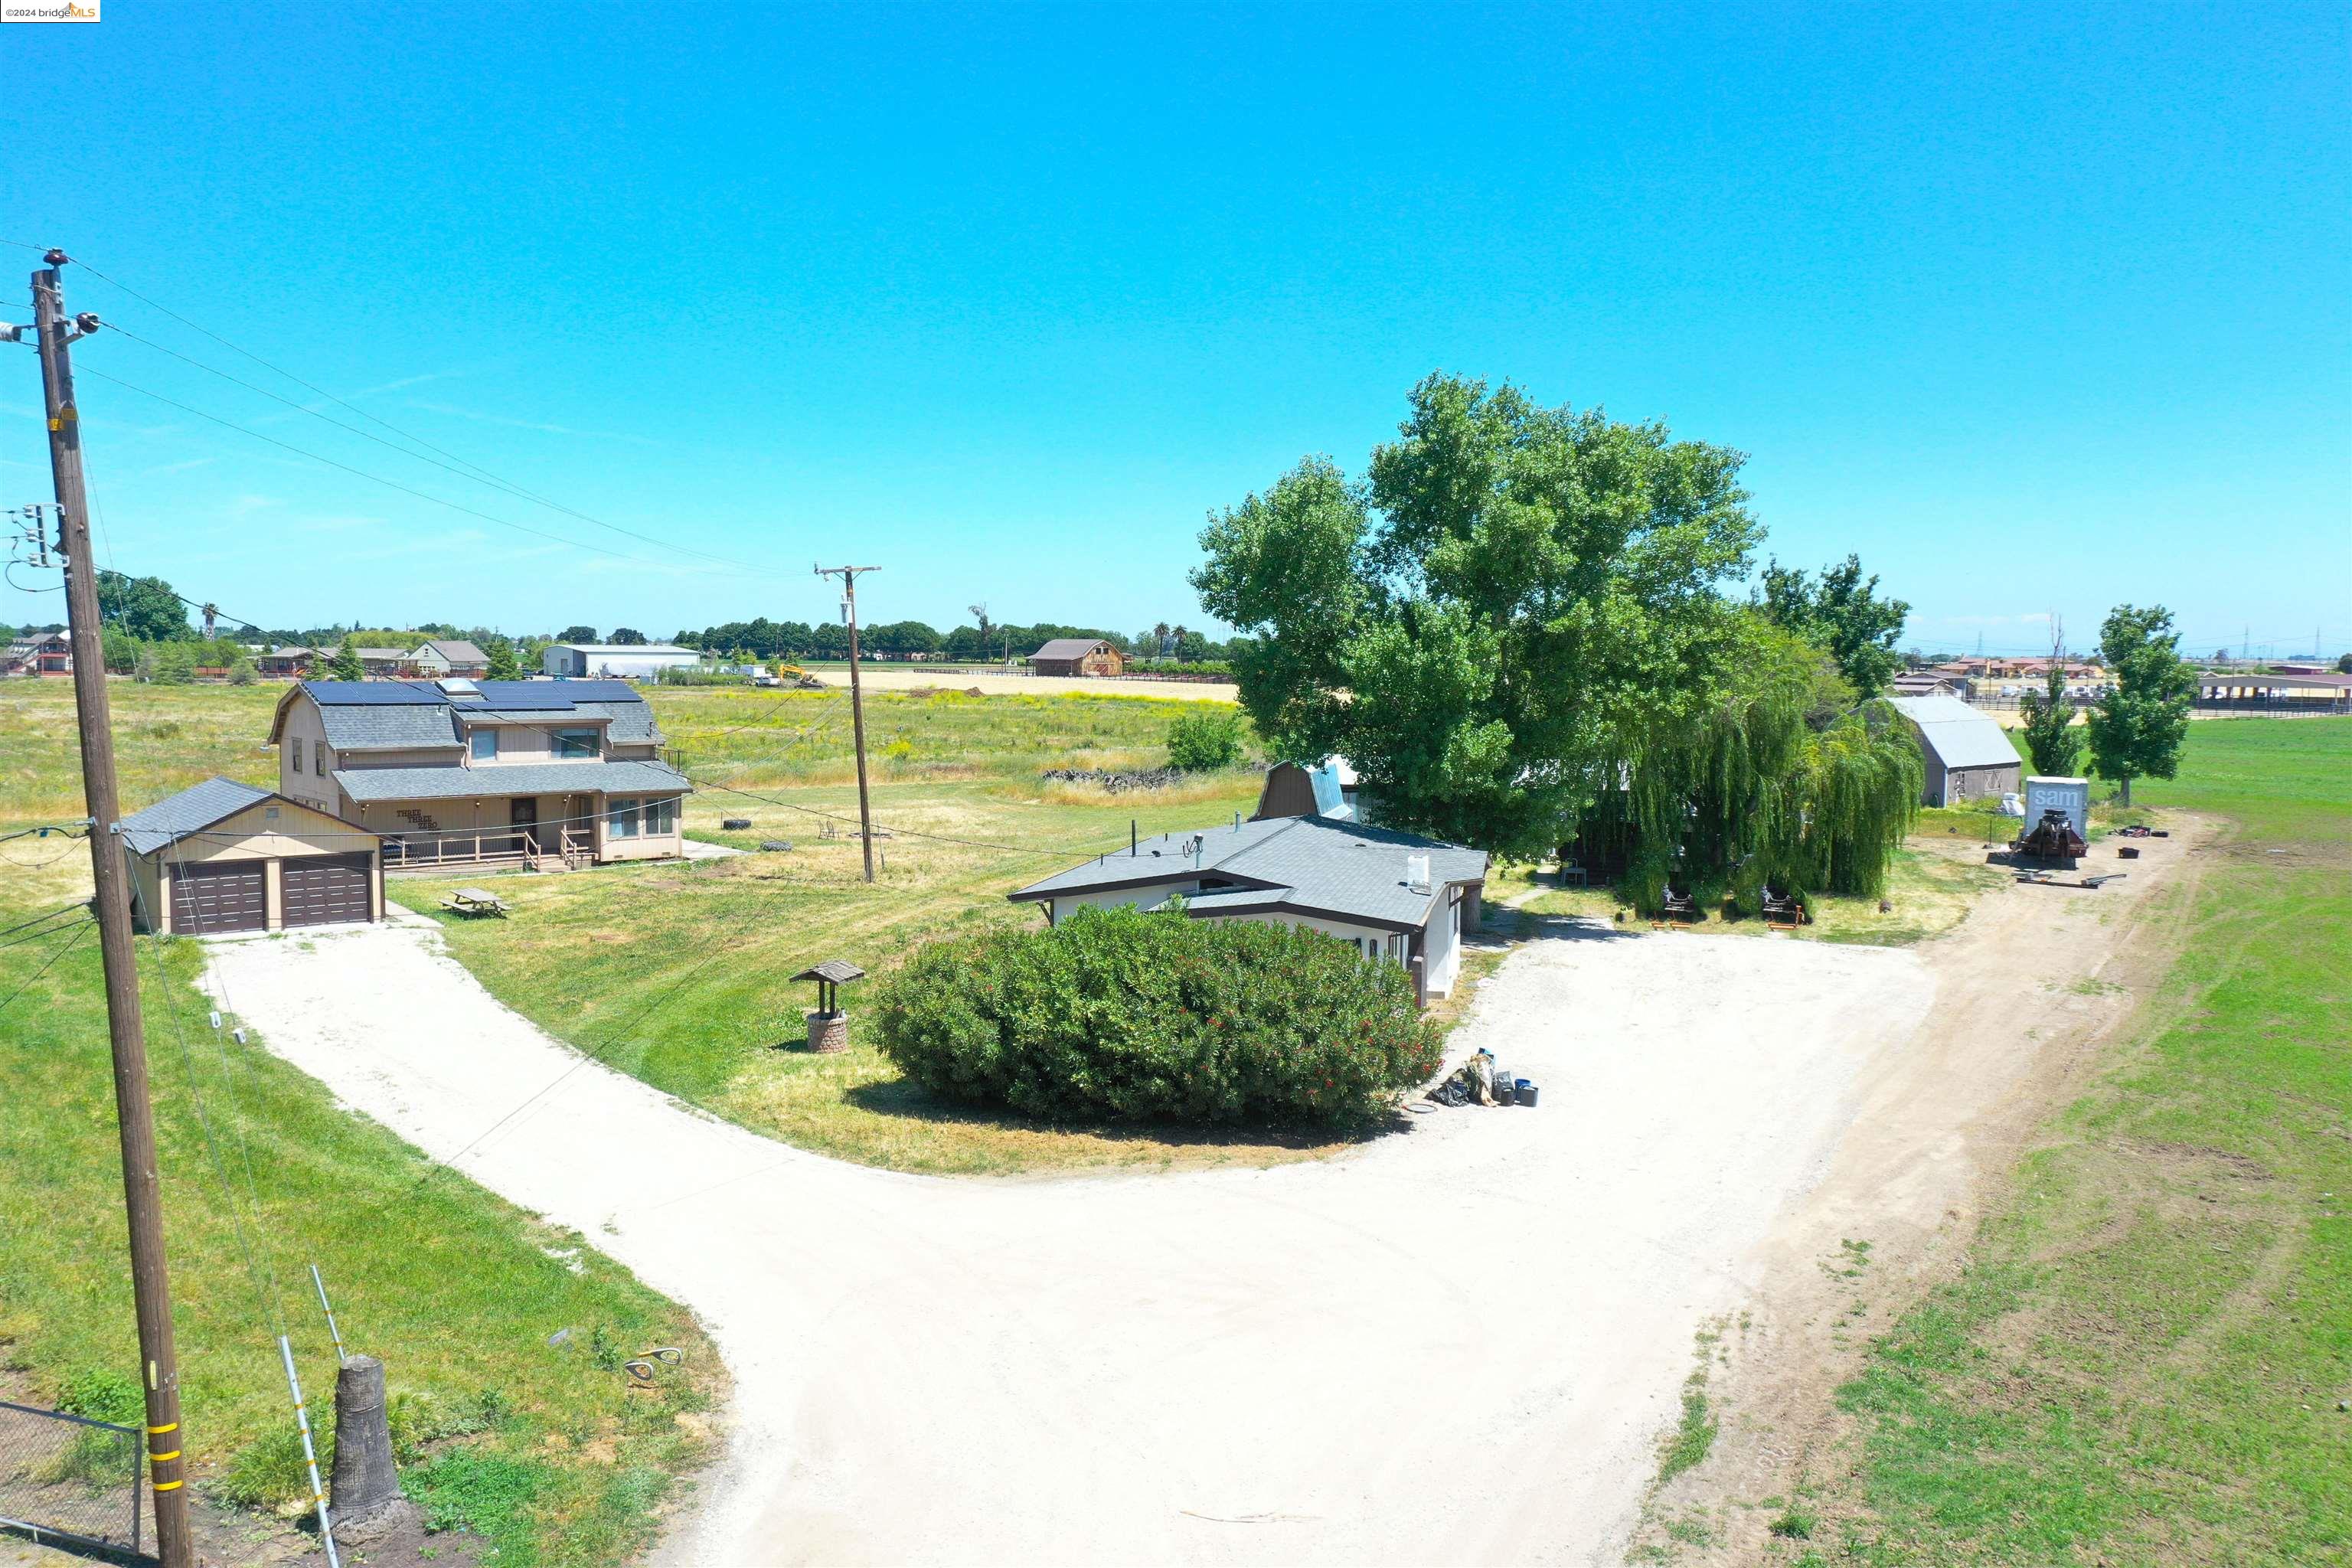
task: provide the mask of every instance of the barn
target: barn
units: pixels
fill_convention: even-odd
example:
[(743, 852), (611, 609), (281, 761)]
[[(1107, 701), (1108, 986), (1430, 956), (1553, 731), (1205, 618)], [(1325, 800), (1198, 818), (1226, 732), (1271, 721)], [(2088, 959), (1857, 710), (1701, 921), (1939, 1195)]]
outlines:
[(1051, 639), (1031, 654), (1028, 662), (1035, 675), (1065, 677), (1095, 676), (1115, 676), (1124, 673), (1125, 655), (1106, 640), (1075, 637)]
[(271, 931), (383, 919), (382, 841), (370, 830), (268, 790), (215, 776), (129, 816), (119, 825), (133, 879), (133, 920), (140, 930), (188, 935)]
[(1907, 722), (1921, 747), (1925, 769), (1924, 805), (1944, 806), (1979, 797), (2019, 791), (2022, 763), (2006, 733), (1995, 721), (1957, 697), (1938, 694), (1887, 700)]

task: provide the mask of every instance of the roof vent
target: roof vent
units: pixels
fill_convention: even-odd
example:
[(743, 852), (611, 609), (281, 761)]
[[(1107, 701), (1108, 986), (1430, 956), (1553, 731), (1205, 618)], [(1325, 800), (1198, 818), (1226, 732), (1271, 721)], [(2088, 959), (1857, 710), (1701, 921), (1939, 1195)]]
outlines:
[(1428, 893), (1431, 889), (1431, 865), (1429, 856), (1424, 853), (1407, 856), (1405, 879), (1409, 890), (1417, 893)]

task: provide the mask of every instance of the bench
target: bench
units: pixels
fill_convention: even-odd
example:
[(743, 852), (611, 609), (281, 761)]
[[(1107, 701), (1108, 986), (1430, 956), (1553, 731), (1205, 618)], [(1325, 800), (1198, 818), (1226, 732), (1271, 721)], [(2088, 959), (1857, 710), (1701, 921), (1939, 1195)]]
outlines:
[(446, 910), (471, 918), (487, 916), (506, 917), (509, 912), (509, 908), (498, 896), (481, 889), (468, 888), (454, 889), (441, 900), (439, 907)]
[(1777, 893), (1768, 887), (1763, 890), (1762, 913), (1769, 926), (1794, 929), (1808, 922), (1810, 918), (1803, 903), (1792, 896)]
[(1652, 921), (1654, 930), (1663, 930), (1671, 922), (1696, 922), (1698, 918), (1698, 910), (1694, 898), (1687, 893), (1678, 893), (1670, 888), (1664, 889), (1662, 907)]

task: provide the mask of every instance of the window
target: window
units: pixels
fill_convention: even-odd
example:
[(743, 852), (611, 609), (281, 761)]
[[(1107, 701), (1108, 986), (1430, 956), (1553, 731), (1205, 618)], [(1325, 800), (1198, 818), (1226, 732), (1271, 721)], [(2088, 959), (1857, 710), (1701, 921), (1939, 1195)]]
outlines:
[(614, 797), (609, 800), (607, 815), (609, 838), (630, 838), (638, 836), (638, 800), (635, 797)]
[(290, 740), (292, 772), (299, 773), (304, 772), (303, 760), (303, 742), (299, 737)]
[(675, 797), (646, 800), (644, 809), (644, 827), (647, 836), (667, 836), (677, 832), (678, 799)]
[(560, 758), (594, 758), (600, 754), (600, 736), (597, 729), (562, 729), (554, 731), (554, 752)]
[(477, 726), (469, 731), (472, 759), (476, 761), (495, 760), (499, 753), (499, 731), (492, 728)]

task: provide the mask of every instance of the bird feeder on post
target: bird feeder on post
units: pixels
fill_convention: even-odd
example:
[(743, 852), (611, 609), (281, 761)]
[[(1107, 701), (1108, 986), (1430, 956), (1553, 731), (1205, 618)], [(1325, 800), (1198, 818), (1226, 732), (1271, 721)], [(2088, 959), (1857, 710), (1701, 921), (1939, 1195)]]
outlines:
[(847, 1013), (839, 1006), (839, 985), (864, 978), (864, 970), (845, 961), (832, 959), (803, 971), (792, 978), (817, 983), (817, 1009), (806, 1015), (808, 1049), (822, 1053), (837, 1052), (847, 1047)]

